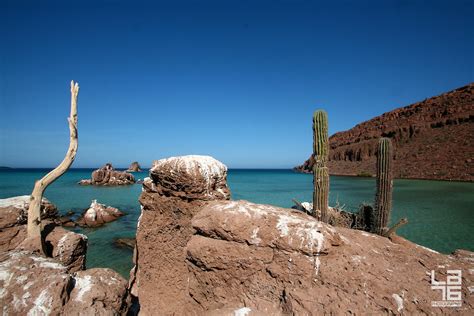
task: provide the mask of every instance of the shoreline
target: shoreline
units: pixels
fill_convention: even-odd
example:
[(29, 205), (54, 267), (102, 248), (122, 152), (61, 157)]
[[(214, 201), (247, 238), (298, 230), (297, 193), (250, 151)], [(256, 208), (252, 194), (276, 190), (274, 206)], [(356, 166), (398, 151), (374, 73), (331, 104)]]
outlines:
[[(440, 179), (430, 178), (404, 177), (402, 178), (398, 177), (394, 177), (394, 180), (417, 180), (430, 181), (445, 182), (449, 182), (470, 183), (474, 183), (474, 180), (451, 179)], [(341, 176), (355, 178), (376, 178), (373, 176), (361, 176), (354, 174), (346, 174), (334, 173), (330, 172), (329, 175), (332, 176)], [(305, 170), (299, 170), (293, 167), (292, 171), (296, 173), (305, 174), (311, 174), (313, 173)]]

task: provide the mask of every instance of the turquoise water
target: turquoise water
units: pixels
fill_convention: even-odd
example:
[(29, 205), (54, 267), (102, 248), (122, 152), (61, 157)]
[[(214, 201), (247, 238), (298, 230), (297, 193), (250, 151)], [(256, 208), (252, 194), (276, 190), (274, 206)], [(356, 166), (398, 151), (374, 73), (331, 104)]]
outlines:
[[(474, 183), (429, 181), (421, 180), (395, 180), (394, 187), (392, 222), (406, 216), (410, 222), (399, 230), (399, 234), (421, 245), (446, 253), (462, 248), (474, 251)], [(89, 245), (87, 261), (87, 267), (111, 267), (127, 277), (132, 264), (132, 250), (116, 248), (113, 244), (114, 237), (135, 237), (136, 224), (140, 211), (138, 200), (141, 190), (141, 185), (110, 187), (78, 186), (77, 182), (81, 179), (89, 178), (93, 169), (72, 169), (48, 188), (44, 195), (57, 206), (62, 214), (70, 210), (80, 212), (88, 207), (92, 199), (96, 199), (100, 202), (123, 210), (127, 215), (112, 223), (97, 229), (87, 229), (77, 228), (73, 230), (86, 234), (89, 238)], [(286, 207), (291, 207), (293, 198), (302, 201), (312, 201), (312, 175), (295, 173), (290, 170), (229, 170), (228, 181), (234, 199), (244, 199), (254, 202)], [(330, 203), (344, 205), (347, 210), (356, 210), (361, 202), (373, 202), (375, 191), (375, 180), (370, 178), (331, 176)], [(30, 194), (35, 180), (40, 178), (49, 170), (33, 169), (0, 170), (0, 199), (12, 196)], [(148, 172), (134, 173), (137, 179), (146, 177)]]

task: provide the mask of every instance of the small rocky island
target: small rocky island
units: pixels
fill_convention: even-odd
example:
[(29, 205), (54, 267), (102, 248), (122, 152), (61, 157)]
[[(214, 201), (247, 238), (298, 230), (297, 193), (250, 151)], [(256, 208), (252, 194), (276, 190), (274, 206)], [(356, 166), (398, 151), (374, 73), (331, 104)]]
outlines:
[(91, 179), (82, 180), (78, 183), (81, 185), (90, 185), (105, 186), (128, 185), (136, 183), (134, 176), (128, 172), (115, 170), (111, 163), (106, 163), (103, 167), (93, 171), (91, 175)]
[(127, 172), (141, 172), (142, 170), (138, 162), (136, 161), (134, 162), (132, 162), (129, 167), (126, 171)]
[(102, 226), (107, 223), (114, 221), (120, 217), (126, 215), (116, 208), (102, 204), (97, 202), (97, 200), (93, 200), (90, 206), (81, 216), (76, 222), (79, 226), (88, 227), (98, 227)]

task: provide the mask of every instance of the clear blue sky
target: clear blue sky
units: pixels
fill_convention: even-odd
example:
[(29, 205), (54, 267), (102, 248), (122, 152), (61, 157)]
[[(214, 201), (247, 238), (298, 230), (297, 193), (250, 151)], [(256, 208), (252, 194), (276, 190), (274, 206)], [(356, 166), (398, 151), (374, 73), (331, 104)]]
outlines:
[(314, 109), (325, 108), (330, 117), (330, 133), (348, 129), (361, 122), (388, 111), (461, 86), (473, 81), (474, 31), (473, 1), (346, 1), (342, 2), (292, 1), (168, 1), (151, 5), (143, 2), (97, 1), (93, 4), (80, 1), (49, 2), (45, 1), (2, 1), (0, 5), (0, 164), (15, 167), (52, 167), (62, 160), (68, 144), (69, 81), (73, 79), (79, 81), (79, 150), (74, 167), (97, 167), (109, 161), (121, 168), (136, 160), (148, 167), (154, 159), (183, 154), (206, 154), (214, 156), (232, 168), (289, 168), (303, 162), (312, 152), (311, 116)]

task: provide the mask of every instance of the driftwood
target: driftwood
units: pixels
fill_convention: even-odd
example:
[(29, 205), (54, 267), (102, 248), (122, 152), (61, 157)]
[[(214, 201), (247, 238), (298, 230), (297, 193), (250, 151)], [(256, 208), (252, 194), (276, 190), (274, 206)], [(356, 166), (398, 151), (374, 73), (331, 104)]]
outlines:
[(400, 228), (402, 226), (408, 223), (408, 219), (406, 218), (402, 218), (394, 225), (383, 234), (384, 237), (388, 237), (389, 238), (396, 233), (396, 230)]
[(26, 244), (34, 250), (38, 250), (43, 254), (45, 254), (44, 240), (42, 234), (43, 228), (41, 222), (41, 202), (45, 189), (52, 183), (66, 172), (73, 162), (75, 158), (78, 146), (77, 119), (77, 98), (79, 90), (78, 84), (71, 80), (71, 106), (70, 115), (68, 118), (70, 134), (70, 142), (68, 150), (62, 162), (54, 169), (47, 174), (41, 179), (36, 181), (31, 195), (28, 213), (27, 236), (27, 242)]

